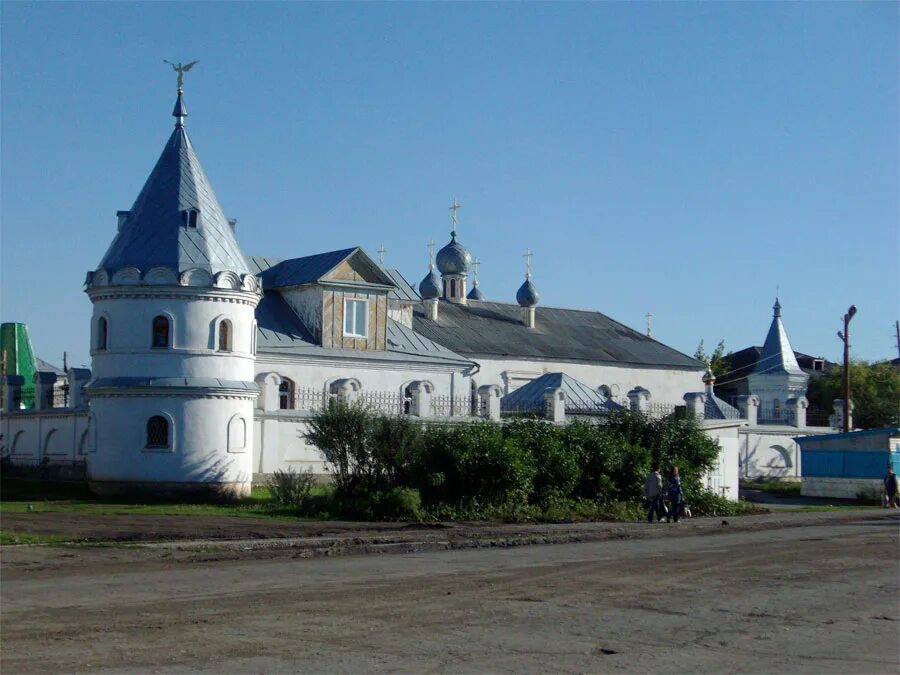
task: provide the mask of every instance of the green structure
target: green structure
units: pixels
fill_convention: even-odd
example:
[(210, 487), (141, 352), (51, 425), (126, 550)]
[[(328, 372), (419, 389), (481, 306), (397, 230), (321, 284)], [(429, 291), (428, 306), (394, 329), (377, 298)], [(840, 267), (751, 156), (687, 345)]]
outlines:
[(33, 379), (37, 368), (26, 324), (20, 323), (1, 323), (0, 328), (0, 374), (5, 375), (9, 374), (22, 376), (25, 381), (21, 391), (21, 403), (23, 408), (34, 408), (35, 389)]

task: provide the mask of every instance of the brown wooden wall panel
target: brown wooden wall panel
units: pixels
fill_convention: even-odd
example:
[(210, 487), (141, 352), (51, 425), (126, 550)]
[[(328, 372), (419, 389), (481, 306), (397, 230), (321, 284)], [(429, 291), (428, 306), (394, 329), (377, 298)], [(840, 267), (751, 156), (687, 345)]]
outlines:
[(323, 294), (323, 300), (322, 341), (322, 347), (330, 348), (334, 346), (333, 323), (334, 291), (325, 291)]
[(343, 293), (338, 291), (334, 291), (333, 314), (333, 346), (339, 348), (344, 348), (343, 339)]
[(349, 261), (345, 260), (334, 271), (329, 274), (327, 278), (339, 280), (348, 280), (355, 281), (362, 280), (362, 277), (354, 270)]
[(374, 344), (373, 349), (380, 351), (385, 350), (387, 317), (387, 300), (386, 296), (380, 296), (376, 298), (377, 318), (377, 322), (373, 333), (374, 337)]
[(375, 350), (378, 321), (378, 296), (369, 294), (367, 297), (368, 303), (366, 339), (363, 348), (367, 350)]

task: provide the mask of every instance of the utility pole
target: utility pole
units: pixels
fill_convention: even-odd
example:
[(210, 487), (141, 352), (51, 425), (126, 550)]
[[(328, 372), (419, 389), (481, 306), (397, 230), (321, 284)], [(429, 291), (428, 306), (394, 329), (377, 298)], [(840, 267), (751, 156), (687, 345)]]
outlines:
[(900, 356), (900, 321), (895, 321), (896, 340), (897, 342), (898, 356)]
[(844, 327), (843, 331), (838, 331), (838, 337), (843, 341), (844, 345), (843, 378), (844, 401), (843, 406), (843, 432), (850, 432), (850, 388), (849, 365), (849, 323), (856, 313), (858, 308), (852, 304), (843, 318), (844, 323)]

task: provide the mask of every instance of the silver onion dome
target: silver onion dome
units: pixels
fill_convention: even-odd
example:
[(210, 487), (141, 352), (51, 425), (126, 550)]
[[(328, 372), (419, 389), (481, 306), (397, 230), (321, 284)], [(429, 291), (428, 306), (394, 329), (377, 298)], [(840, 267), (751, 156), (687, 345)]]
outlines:
[(422, 280), (419, 285), (419, 293), (424, 300), (434, 299), (440, 297), (441, 293), (441, 282), (437, 275), (432, 267), (426, 276)]
[(437, 253), (436, 260), (438, 269), (442, 275), (455, 274), (467, 274), (471, 263), (471, 256), (468, 250), (462, 245), (457, 240), (455, 231), (453, 232), (450, 242)]
[(477, 281), (475, 281), (471, 290), (467, 295), (467, 299), (474, 300), (482, 301), (486, 298), (478, 287)]
[(517, 303), (523, 307), (532, 307), (537, 305), (539, 301), (539, 294), (536, 288), (530, 279), (526, 279), (517, 291), (516, 296)]

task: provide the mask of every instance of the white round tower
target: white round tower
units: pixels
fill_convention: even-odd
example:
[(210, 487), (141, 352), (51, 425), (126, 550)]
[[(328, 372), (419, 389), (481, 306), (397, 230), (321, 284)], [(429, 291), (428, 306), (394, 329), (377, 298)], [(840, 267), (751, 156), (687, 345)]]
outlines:
[(180, 86), (175, 107), (176, 126), (156, 165), (130, 211), (119, 213), (118, 232), (97, 269), (87, 274), (86, 291), (93, 305), (91, 344), (93, 380), (88, 384), (94, 452), (87, 458), (90, 487), (99, 494), (199, 495), (229, 497), (249, 494), (252, 479), (253, 413), (258, 390), (254, 377), (256, 331), (255, 310), (262, 291), (234, 237), (234, 222), (225, 217), (183, 125), (187, 114)]

